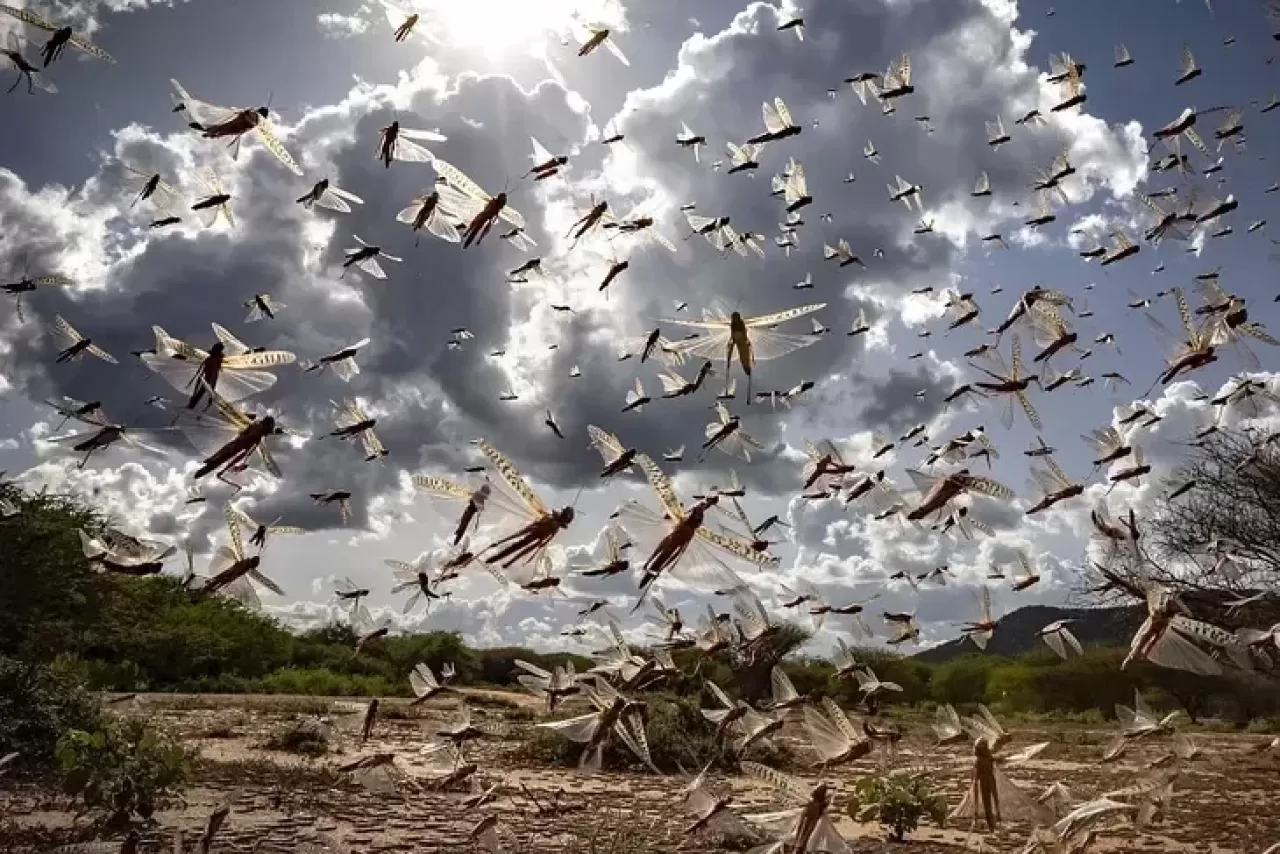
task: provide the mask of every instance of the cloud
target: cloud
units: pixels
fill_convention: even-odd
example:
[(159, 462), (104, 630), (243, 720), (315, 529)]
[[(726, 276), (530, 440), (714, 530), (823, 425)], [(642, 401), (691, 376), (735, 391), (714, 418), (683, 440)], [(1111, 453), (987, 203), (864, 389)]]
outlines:
[[(314, 533), (272, 543), (270, 557), (295, 599), (267, 603), (280, 618), (311, 626), (339, 613), (313, 582), (347, 575), (376, 591), (375, 606), (395, 609), (382, 561), (438, 547), (452, 522), (426, 507), (405, 481), (411, 471), (453, 475), (476, 460), (470, 442), (482, 436), (507, 453), (550, 507), (577, 503), (579, 518), (564, 543), (572, 567), (602, 555), (605, 518), (624, 499), (654, 500), (633, 475), (602, 484), (585, 427), (594, 423), (651, 456), (686, 445), (686, 463), (666, 466), (685, 499), (736, 472), (749, 490), (744, 506), (754, 521), (786, 508), (793, 536), (777, 574), (751, 577), (767, 598), (803, 577), (837, 600), (885, 591), (876, 608), (918, 610), (931, 640), (948, 636), (992, 563), (1024, 548), (1043, 568), (1042, 584), (1001, 604), (1059, 601), (1072, 582), (1064, 561), (1083, 550), (1081, 515), (1100, 487), (1075, 504), (1026, 521), (1023, 503), (972, 502), (997, 536), (969, 541), (874, 519), (863, 506), (797, 499), (805, 439), (835, 438), (864, 473), (885, 466), (896, 483), (927, 451), (903, 448), (872, 462), (871, 437), (925, 424), (934, 443), (967, 427), (972, 409), (944, 408), (943, 398), (973, 373), (958, 355), (980, 335), (976, 326), (943, 335), (944, 289), (974, 290), (996, 271), (1009, 283), (1030, 276), (1023, 267), (1085, 246), (1057, 231), (1071, 221), (1095, 231), (1126, 210), (1148, 173), (1140, 123), (1057, 113), (1040, 129), (1013, 123), (1033, 107), (1048, 115), (1059, 94), (1029, 58), (1036, 34), (1020, 27), (1014, 2), (811, 2), (805, 42), (775, 28), (789, 15), (767, 4), (708, 4), (696, 25), (639, 5), (604, 16), (633, 61), (627, 70), (603, 53), (579, 58), (544, 32), (526, 39), (514, 18), (491, 45), (473, 7), (434, 11), (445, 46), (395, 45), (376, 6), (320, 13), (308, 35), (327, 63), (313, 73), (340, 89), (308, 88), (278, 122), (283, 141), (308, 173), (297, 181), (253, 140), (234, 162), (219, 143), (200, 139), (154, 108), (104, 111), (114, 133), (98, 147), (87, 178), (42, 179), (0, 168), (0, 256), (23, 260), (31, 273), (65, 272), (78, 286), (37, 292), (0, 322), (1, 378), (11, 399), (102, 398), (110, 417), (145, 428), (170, 454), (156, 461), (115, 448), (81, 471), (41, 444), (28, 483), (61, 485), (93, 497), (130, 527), (184, 539), (204, 551), (220, 530), (229, 488), (211, 481), (206, 504), (184, 504), (194, 455), (167, 415), (143, 405), (151, 395), (179, 396), (127, 354), (151, 345), (150, 324), (204, 347), (216, 321), (256, 346), (288, 349), (310, 360), (367, 337), (352, 383), (284, 367), (271, 391), (249, 402), (318, 437), (332, 429), (333, 401), (358, 396), (373, 413), (389, 458), (371, 465), (349, 444), (326, 438), (279, 448), (282, 481), (257, 480), (237, 496), (262, 521), (279, 516)], [(638, 414), (620, 411), (637, 376), (656, 398), (658, 364), (619, 359), (623, 341), (658, 327), (673, 339), (715, 301), (750, 318), (814, 302), (827, 333), (786, 356), (756, 364), (752, 391), (789, 388), (806, 379), (816, 387), (790, 409), (750, 403), (741, 369), (716, 353), (709, 388), (723, 388), (726, 368), (740, 380), (731, 409), (765, 448), (749, 464), (716, 451), (696, 464), (714, 395), (653, 402)], [(428, 164), (381, 164), (372, 155), (379, 131), (393, 120), (448, 136), (431, 149), (524, 214), (536, 247), (523, 254), (494, 235), (470, 250), (411, 234), (395, 217), (436, 180)], [(577, 608), (520, 593), (476, 572), (426, 615), (397, 618), (402, 626), (458, 627), (474, 642), (557, 645)], [(197, 167), (214, 167), (232, 194), (236, 228), (148, 230), (153, 213), (122, 189), (126, 163), (163, 172), (191, 204)], [(1065, 150), (1077, 172), (1063, 184), (1075, 207), (1042, 238), (1014, 238), (1030, 207), (1030, 176)], [(713, 169), (726, 147), (763, 130), (760, 102), (782, 97), (802, 133), (766, 146), (755, 174)], [(789, 258), (771, 244), (787, 214), (768, 186), (792, 156), (803, 164), (813, 198)], [(887, 117), (840, 82), (859, 71), (879, 71), (909, 52), (915, 90)], [(729, 215), (736, 230), (763, 234), (767, 258), (725, 256), (687, 231), (682, 204), (705, 216)], [(678, 253), (602, 227), (575, 242), (572, 225), (602, 199), (615, 217), (650, 214)], [(58, 313), (123, 362), (54, 365), (47, 327)], [(1148, 452), (1163, 466), (1177, 459), (1163, 444), (1209, 412), (1174, 385), (1154, 405), (1167, 413)], [(294, 201), (322, 176), (365, 199), (349, 216), (305, 210)], [(402, 259), (382, 282), (340, 267), (355, 234)], [(528, 180), (533, 138), (570, 158), (568, 179)], [(898, 175), (920, 186), (934, 233), (914, 234), (921, 213), (905, 211), (884, 189)], [(635, 579), (623, 575), (605, 582), (566, 581), (574, 599), (605, 595), (625, 610)], [(1076, 433), (1093, 414), (1065, 393), (1036, 403)], [(340, 488), (354, 493), (352, 528), (341, 530), (335, 508), (314, 506), (307, 493)], [(198, 73), (191, 68), (194, 95), (211, 99), (247, 97), (241, 83)], [(947, 563), (955, 582), (919, 593), (887, 576), (928, 571)], [(287, 305), (277, 319), (246, 326), (242, 302), (262, 292)], [(824, 263), (822, 246), (844, 238), (867, 270)], [(683, 121), (709, 139), (699, 164), (674, 141)], [(993, 477), (1012, 479), (1024, 462), (1004, 437)], [(511, 284), (507, 273), (536, 255), (547, 277)], [(1000, 115), (1014, 140), (993, 152), (984, 126)], [(988, 252), (980, 238), (1003, 231), (1017, 252)], [(710, 598), (673, 584), (670, 596), (699, 606)], [(843, 335), (863, 311), (875, 328), (864, 336)], [(630, 267), (603, 293), (604, 272), (625, 259)], [(994, 195), (975, 199), (970, 190), (985, 170)], [(83, 12), (140, 8), (142, 1), (79, 7)], [(610, 147), (599, 141), (607, 121), (626, 137)], [(548, 409), (568, 436), (561, 441), (541, 424)], [(811, 330), (807, 317), (777, 330), (802, 337)], [(446, 344), (459, 326), (475, 336), (453, 349)], [(878, 164), (859, 156), (868, 139), (882, 153)], [(818, 643), (849, 627), (833, 620)], [(677, 368), (691, 379), (701, 359)], [(791, 288), (811, 273), (813, 290)], [(546, 20), (565, 17), (557, 1)]]
[(346, 15), (338, 13), (322, 13), (317, 16), (317, 22), (323, 34), (327, 37), (336, 39), (351, 38), (362, 34), (369, 28), (369, 22), (365, 19), (352, 15)]

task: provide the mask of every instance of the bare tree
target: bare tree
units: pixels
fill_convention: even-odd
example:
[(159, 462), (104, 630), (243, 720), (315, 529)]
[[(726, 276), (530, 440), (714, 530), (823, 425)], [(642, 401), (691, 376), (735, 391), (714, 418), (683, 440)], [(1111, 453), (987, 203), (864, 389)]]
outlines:
[(1092, 564), (1097, 577), (1088, 592), (1098, 601), (1141, 598), (1150, 582), (1174, 590), (1201, 615), (1225, 627), (1267, 624), (1280, 618), (1280, 453), (1279, 435), (1247, 430), (1221, 430), (1193, 443), (1188, 457), (1167, 482), (1166, 488), (1145, 520), (1132, 513), (1111, 520), (1104, 509), (1094, 514), (1095, 541), (1103, 555)]

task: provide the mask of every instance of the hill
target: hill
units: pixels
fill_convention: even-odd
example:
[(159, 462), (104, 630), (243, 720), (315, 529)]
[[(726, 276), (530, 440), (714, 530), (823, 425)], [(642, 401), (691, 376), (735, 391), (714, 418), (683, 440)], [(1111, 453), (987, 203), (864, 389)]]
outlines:
[[(994, 655), (1014, 656), (1031, 651), (1044, 643), (1037, 636), (1038, 631), (1049, 623), (1059, 620), (1071, 620), (1071, 630), (1084, 646), (1126, 647), (1145, 616), (1145, 607), (1123, 607), (1084, 609), (1033, 605), (1023, 607), (1009, 613), (1000, 620), (999, 626), (987, 647), (987, 652)], [(963, 654), (978, 651), (971, 640), (963, 637), (932, 647), (916, 654), (913, 658), (932, 664), (943, 663)]]

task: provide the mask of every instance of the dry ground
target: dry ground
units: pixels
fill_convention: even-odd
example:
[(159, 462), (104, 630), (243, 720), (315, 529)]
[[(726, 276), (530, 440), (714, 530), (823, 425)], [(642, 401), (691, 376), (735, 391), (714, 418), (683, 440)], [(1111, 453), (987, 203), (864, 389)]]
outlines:
[[(145, 714), (199, 751), (195, 782), (186, 795), (187, 809), (165, 812), (144, 839), (143, 852), (157, 851), (176, 827), (194, 835), (215, 805), (230, 800), (233, 810), (214, 851), (296, 852), (307, 843), (329, 843), (336, 852), (410, 852), (477, 851), (466, 835), (480, 814), (461, 812), (458, 793), (422, 792), (408, 781), (393, 793), (375, 793), (333, 771), (335, 767), (364, 753), (394, 751), (408, 776), (423, 772), (418, 758), (428, 732), (453, 718), (452, 699), (413, 709), (402, 701), (384, 701), (386, 712), (367, 746), (358, 745), (355, 715), (330, 715), (336, 726), (330, 754), (315, 760), (264, 748), (264, 741), (297, 717), (331, 712), (333, 701), (301, 697), (243, 697), (154, 695), (138, 698), (131, 713)], [(610, 771), (597, 776), (528, 765), (518, 751), (539, 707), (530, 697), (467, 690), (476, 724), (488, 734), (468, 755), (479, 763), (484, 784), (500, 783), (498, 798), (484, 809), (500, 816), (505, 851), (544, 854), (638, 854), (642, 852), (709, 852), (727, 850), (715, 836), (686, 837), (675, 793), (686, 780)], [(1140, 835), (1126, 829), (1103, 837), (1095, 851), (1259, 853), (1280, 840), (1280, 756), (1249, 752), (1263, 737), (1203, 732), (1195, 734), (1208, 756), (1185, 768), (1177, 783), (1178, 793), (1162, 823)], [(1032, 794), (1059, 780), (1081, 798), (1126, 785), (1139, 777), (1143, 764), (1165, 751), (1163, 744), (1140, 745), (1115, 766), (1097, 764), (1111, 732), (1094, 728), (1038, 725), (1010, 726), (1015, 748), (1048, 739), (1051, 748), (1010, 776)], [(88, 821), (77, 818), (63, 799), (13, 784), (0, 789), (0, 811), (7, 833), (0, 844), (3, 851), (42, 851), (83, 834)], [(907, 720), (908, 736), (899, 754), (899, 765), (931, 769), (954, 806), (966, 781), (965, 749), (932, 750), (927, 722)], [(967, 827), (941, 829), (926, 825), (901, 849), (926, 854), (978, 847)], [(778, 807), (770, 792), (749, 778), (730, 779), (736, 805), (745, 812)], [(838, 824), (857, 852), (891, 849), (878, 825), (859, 825), (845, 817)], [(986, 851), (1020, 851), (1027, 829), (1017, 826), (982, 838)], [(876, 767), (869, 761), (828, 774), (846, 785)], [(797, 732), (784, 731), (781, 739), (796, 739), (796, 756), (808, 757)], [(806, 777), (807, 767), (786, 769)]]

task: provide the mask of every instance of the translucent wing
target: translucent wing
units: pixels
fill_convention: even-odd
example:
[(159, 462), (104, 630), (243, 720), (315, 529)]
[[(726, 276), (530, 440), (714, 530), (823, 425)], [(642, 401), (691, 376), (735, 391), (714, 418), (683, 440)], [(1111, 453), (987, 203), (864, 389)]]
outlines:
[(386, 455), (386, 450), (374, 431), (370, 429), (362, 432), (360, 437), (362, 446), (367, 458), (374, 459), (380, 459)]
[(84, 340), (84, 337), (60, 315), (55, 315), (53, 327), (55, 332), (61, 337), (68, 346), (73, 346)]
[(462, 484), (448, 479), (429, 475), (415, 475), (410, 479), (416, 488), (431, 495), (462, 501), (469, 501), (473, 490)]
[(21, 9), (6, 5), (0, 5), (0, 10), (30, 25), (49, 32), (54, 32), (58, 30), (58, 26), (48, 21), (25, 9)]
[(780, 563), (779, 558), (757, 550), (753, 549), (750, 543), (744, 540), (715, 532), (704, 527), (699, 527), (696, 536), (724, 551), (742, 560), (764, 567), (776, 567)]
[(239, 515), (231, 503), (224, 506), (224, 514), (230, 541), (231, 553), (236, 561), (244, 560), (244, 552)]
[(651, 458), (643, 454), (638, 454), (635, 460), (649, 481), (665, 511), (674, 520), (681, 520), (685, 518), (686, 512), (668, 478)]
[(775, 99), (776, 114), (783, 124), (783, 129), (794, 126), (791, 115), (788, 108), (780, 97)]
[(115, 64), (116, 60), (104, 50), (80, 36), (74, 34), (67, 40), (73, 45), (84, 52), (89, 54), (108, 63)]
[(447, 137), (437, 131), (429, 130), (412, 129), (401, 127), (398, 134), (399, 139), (406, 139), (431, 142), (442, 142), (447, 141)]
[(351, 208), (348, 203), (364, 204), (363, 199), (334, 185), (330, 184), (315, 203), (329, 209), (344, 213), (350, 212)]
[(548, 510), (519, 472), (510, 461), (495, 448), (486, 441), (480, 440), (476, 447), (485, 455), (504, 481), (519, 497), (524, 503), (530, 513), (536, 517), (543, 517), (549, 515)]
[(393, 28), (399, 29), (407, 20), (410, 14), (387, 0), (382, 0), (382, 4), (386, 13), (388, 20)]
[[(449, 185), (436, 183), (436, 191), (440, 197), (439, 207), (461, 221), (468, 221), (480, 212), (486, 203), (488, 199), (474, 197), (462, 190)], [(407, 209), (401, 213), (399, 219), (404, 222), (411, 223), (416, 216), (417, 207)], [(419, 198), (414, 201), (420, 204), (425, 199)]]
[(1213, 676), (1222, 674), (1222, 666), (1207, 653), (1185, 638), (1175, 629), (1170, 628), (1163, 632), (1148, 651), (1146, 657), (1153, 663), (1163, 667), (1181, 670), (1205, 676)]
[(1058, 483), (1060, 488), (1065, 488), (1071, 485), (1072, 481), (1067, 477), (1061, 468), (1052, 456), (1047, 456), (1044, 460), (1054, 478)]
[(555, 158), (536, 138), (531, 136), (530, 139), (533, 149), (531, 159), (536, 167), (551, 161)]
[(798, 307), (771, 314), (745, 319), (744, 323), (748, 328), (771, 327), (793, 319), (809, 315), (826, 307), (826, 302)]
[(965, 488), (995, 498), (1005, 500), (1012, 500), (1015, 496), (1014, 492), (1006, 486), (993, 479), (979, 476), (965, 476)]
[(799, 696), (791, 681), (784, 671), (776, 664), (771, 671), (771, 686), (774, 703), (784, 703), (796, 700)]
[(375, 256), (358, 261), (356, 265), (365, 272), (376, 279), (384, 280), (388, 277)]
[(765, 361), (779, 358), (816, 343), (819, 338), (815, 335), (799, 335), (787, 334), (769, 331), (754, 331), (749, 335), (752, 343), (752, 361)]
[(174, 78), (170, 82), (177, 100), (181, 103), (189, 117), (199, 124), (207, 127), (221, 124), (235, 117), (240, 112), (235, 109), (214, 104), (196, 99)]
[(953, 706), (949, 704), (937, 707), (936, 714), (936, 721), (932, 728), (941, 740), (954, 737), (962, 731), (960, 719)]
[(583, 743), (590, 741), (595, 734), (600, 722), (600, 713), (592, 713), (563, 720), (541, 723), (536, 726), (553, 730), (572, 742)]
[[(725, 356), (730, 338), (730, 332), (728, 327), (713, 323), (702, 323), (695, 321), (689, 321), (682, 324), (695, 327), (714, 330), (709, 334), (704, 334), (697, 338), (673, 343), (671, 349), (685, 356), (696, 356), (706, 358), (721, 358)], [(680, 323), (680, 321), (665, 319), (661, 322)]]
[(606, 464), (612, 463), (624, 454), (626, 450), (616, 436), (594, 425), (587, 425), (592, 444), (605, 460)]
[(228, 357), (223, 362), (224, 369), (235, 371), (258, 369), (265, 369), (296, 362), (296, 356), (293, 352), (278, 350), (258, 350), (243, 353)]
[(629, 61), (620, 48), (616, 43), (611, 36), (605, 38), (604, 45), (624, 66), (630, 66)]
[(436, 158), (429, 150), (410, 139), (406, 137), (404, 129), (401, 129), (394, 143), (393, 150), (393, 159), (403, 162), (424, 163), (434, 163)]
[(846, 751), (849, 745), (848, 740), (838, 726), (825, 715), (812, 706), (806, 705), (803, 710), (805, 730), (814, 749), (824, 761), (840, 758)]
[[(774, 105), (767, 101), (762, 103), (762, 109), (763, 121), (767, 131), (771, 133), (779, 133), (787, 128), (788, 122), (782, 118)], [(778, 104), (782, 103), (779, 98)]]
[(1189, 45), (1184, 44), (1182, 48), (1182, 59), (1181, 72), (1185, 75), (1197, 69), (1197, 64)]
[(433, 164), (437, 173), (462, 193), (474, 200), (486, 203), (492, 198), (485, 190), (459, 169), (451, 164), (436, 157)]
[(278, 138), (268, 120), (264, 119), (258, 123), (257, 128), (258, 135), (264, 146), (284, 165), (292, 172), (300, 177), (304, 172)]
[[(56, 32), (60, 27), (46, 20), (27, 10), (15, 8), (7, 5), (0, 5), (0, 10), (28, 24), (49, 32)], [(109, 63), (115, 63), (115, 59), (100, 48), (81, 37), (74, 34), (67, 40), (79, 49)]]

